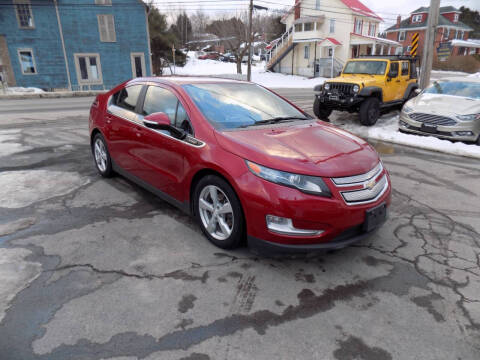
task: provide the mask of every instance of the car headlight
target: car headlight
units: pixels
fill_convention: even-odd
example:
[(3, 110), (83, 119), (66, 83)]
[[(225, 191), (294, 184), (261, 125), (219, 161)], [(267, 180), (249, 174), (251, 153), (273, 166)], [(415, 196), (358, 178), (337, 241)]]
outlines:
[(330, 84), (329, 83), (325, 83), (324, 85), (324, 89), (327, 90), (331, 89), (330, 88)]
[(358, 93), (360, 89), (361, 88), (357, 85), (354, 85), (353, 90), (354, 93)]
[(295, 188), (305, 193), (327, 197), (331, 196), (330, 190), (325, 183), (320, 177), (296, 174), (268, 168), (246, 160), (246, 165), (253, 174), (266, 180), (271, 182), (289, 187)]
[(404, 105), (402, 109), (403, 112), (406, 113), (411, 113), (413, 110), (414, 109), (406, 105)]
[(479, 120), (480, 118), (480, 113), (476, 114), (462, 115), (457, 115), (456, 117), (461, 121), (468, 121)]

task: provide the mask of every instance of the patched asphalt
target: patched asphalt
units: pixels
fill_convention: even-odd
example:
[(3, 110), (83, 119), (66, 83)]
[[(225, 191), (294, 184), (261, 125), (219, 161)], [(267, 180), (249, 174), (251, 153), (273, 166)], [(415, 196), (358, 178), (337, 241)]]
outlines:
[[(307, 256), (269, 258), (253, 254), (246, 249), (227, 251), (216, 248), (208, 242), (192, 219), (146, 191), (122, 178), (103, 179), (96, 174), (88, 143), (87, 113), (80, 104), (91, 100), (73, 100), (71, 111), (55, 110), (69, 107), (69, 99), (58, 99), (37, 113), (28, 112), (29, 100), (24, 100), (25, 112), (11, 110), (0, 122), (0, 360), (132, 359), (338, 359), (446, 359), (479, 360), (480, 354), (480, 168), (478, 161), (381, 143), (374, 143), (392, 177), (393, 198), (387, 223), (370, 238), (343, 250)], [(308, 106), (308, 98), (291, 93), (292, 99)]]

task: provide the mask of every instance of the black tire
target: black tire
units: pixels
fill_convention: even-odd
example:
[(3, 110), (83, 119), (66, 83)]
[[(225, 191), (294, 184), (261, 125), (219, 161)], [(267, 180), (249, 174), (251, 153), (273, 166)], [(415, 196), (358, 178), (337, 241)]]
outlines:
[[(112, 168), (112, 164), (111, 159), (106, 142), (102, 135), (98, 132), (94, 137), (92, 144), (92, 153), (97, 170), (102, 177), (112, 177), (114, 173)], [(100, 154), (96, 150), (97, 144), (100, 148), (103, 145), (104, 153), (105, 155), (104, 162), (97, 159)]]
[(320, 102), (318, 98), (316, 96), (315, 98), (313, 108), (314, 113), (317, 117), (318, 118), (324, 121), (329, 122), (329, 119), (328, 119), (332, 112), (332, 109), (325, 108)]
[(375, 124), (380, 116), (380, 102), (378, 98), (374, 97), (370, 97), (365, 100), (361, 105), (359, 115), (360, 123), (365, 126), (371, 126)]
[(480, 134), (479, 136), (476, 143), (479, 147), (480, 145)]
[[(245, 224), (244, 217), (241, 205), (235, 192), (228, 182), (218, 176), (212, 175), (207, 175), (198, 182), (195, 188), (193, 196), (193, 210), (197, 221), (202, 231), (211, 243), (220, 248), (225, 249), (232, 249), (240, 246), (244, 238), (245, 230)], [(201, 213), (200, 204), (200, 198), (203, 190), (211, 186), (213, 186), (221, 190), (231, 204), (232, 214), (231, 221), (228, 225), (232, 226), (231, 233), (226, 239), (218, 239), (211, 235), (204, 224)], [(215, 229), (220, 229), (219, 221), (216, 222)]]

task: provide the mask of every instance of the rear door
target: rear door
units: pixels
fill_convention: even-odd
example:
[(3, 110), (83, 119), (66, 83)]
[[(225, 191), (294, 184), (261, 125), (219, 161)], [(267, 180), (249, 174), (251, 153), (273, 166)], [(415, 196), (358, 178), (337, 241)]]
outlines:
[(399, 73), (400, 87), (397, 95), (397, 99), (402, 99), (404, 96), (406, 90), (410, 81), (410, 62), (408, 61), (402, 61), (400, 64), (400, 75)]
[(109, 101), (107, 108), (106, 120), (107, 124), (107, 136), (109, 143), (109, 151), (112, 158), (118, 166), (132, 173), (137, 168), (136, 163), (131, 153), (133, 143), (136, 136), (135, 129), (139, 124), (137, 105), (144, 86), (142, 85), (132, 85), (121, 90), (112, 96)]
[[(137, 175), (151, 185), (165, 193), (179, 200), (183, 199), (183, 189), (180, 188), (180, 184), (183, 180), (184, 176), (184, 159), (186, 152), (192, 151), (192, 146), (183, 141), (173, 137), (168, 131), (151, 129), (144, 126), (137, 130), (137, 134), (135, 143), (132, 149), (132, 153), (139, 165)], [(146, 90), (140, 117), (142, 118), (153, 113), (162, 112), (168, 115), (172, 125), (185, 130), (189, 132), (193, 132), (186, 108), (174, 93), (167, 88), (151, 85)]]

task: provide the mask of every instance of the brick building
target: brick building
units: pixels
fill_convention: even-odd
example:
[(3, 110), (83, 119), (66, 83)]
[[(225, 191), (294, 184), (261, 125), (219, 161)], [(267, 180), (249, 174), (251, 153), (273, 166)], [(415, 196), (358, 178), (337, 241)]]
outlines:
[(108, 88), (133, 77), (151, 75), (151, 67), (148, 30), (147, 25), (147, 8), (141, 0), (4, 0), (0, 5), (0, 74), (9, 86), (36, 87), (46, 89), (97, 89)]
[[(435, 41), (435, 56), (462, 55), (476, 54), (480, 53), (480, 42), (477, 40), (469, 40), (469, 32), (474, 31), (470, 27), (460, 21), (459, 18), (461, 12), (456, 8), (452, 6), (440, 7), (440, 12)], [(421, 7), (411, 13), (410, 16), (402, 20), (399, 15), (396, 25), (386, 29), (387, 39), (397, 41), (402, 44), (402, 48), (397, 49), (398, 53), (408, 55), (410, 51), (410, 47), (413, 35), (418, 32), (419, 38), (418, 55), (422, 57), (426, 33), (429, 7)]]

